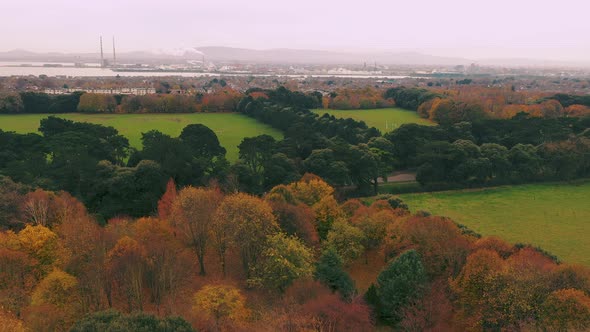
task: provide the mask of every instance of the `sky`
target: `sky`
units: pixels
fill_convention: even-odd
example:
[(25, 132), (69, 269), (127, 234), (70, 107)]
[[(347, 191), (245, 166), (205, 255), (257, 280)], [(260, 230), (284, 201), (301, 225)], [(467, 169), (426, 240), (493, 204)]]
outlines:
[(434, 55), (480, 59), (493, 58), (531, 58), (572, 61), (587, 61), (590, 56), (590, 22), (587, 17), (590, 10), (590, 0), (364, 0), (360, 1), (342, 0), (175, 0), (169, 1), (137, 0), (0, 0), (0, 51), (23, 49), (34, 51), (83, 52), (97, 52), (99, 48), (99, 35), (105, 39), (105, 48), (111, 48), (111, 37), (116, 36), (117, 52), (144, 50), (168, 50), (199, 46), (223, 46), (262, 49), (281, 48), (333, 50), (356, 52), (365, 51), (417, 51)]

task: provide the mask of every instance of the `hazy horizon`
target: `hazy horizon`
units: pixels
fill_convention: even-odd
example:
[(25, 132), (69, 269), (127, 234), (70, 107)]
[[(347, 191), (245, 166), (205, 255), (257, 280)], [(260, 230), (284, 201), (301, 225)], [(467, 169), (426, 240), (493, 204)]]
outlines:
[(0, 36), (0, 51), (19, 49), (41, 52), (97, 52), (99, 35), (103, 35), (105, 51), (112, 47), (111, 36), (116, 36), (117, 52), (147, 50), (171, 50), (202, 46), (220, 46), (257, 49), (306, 49), (357, 52), (377, 51), (418, 52), (433, 55), (473, 59), (508, 58), (525, 58), (588, 63), (590, 51), (590, 27), (584, 15), (590, 7), (584, 0), (540, 1), (525, 0), (519, 1), (498, 0), (481, 3), (465, 0), (405, 2), (370, 0), (352, 4), (332, 0), (322, 1), (300, 0), (294, 3), (265, 0), (248, 1), (199, 2), (183, 0), (167, 3), (135, 0), (123, 1), (106, 0), (91, 4), (68, 0), (56, 0), (49, 2), (38, 0), (9, 1), (0, 15), (0, 26), (5, 33)]

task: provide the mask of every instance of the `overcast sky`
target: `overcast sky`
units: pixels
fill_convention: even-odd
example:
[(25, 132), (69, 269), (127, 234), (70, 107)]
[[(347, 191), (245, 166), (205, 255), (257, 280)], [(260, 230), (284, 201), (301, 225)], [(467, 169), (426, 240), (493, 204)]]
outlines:
[(97, 52), (99, 35), (105, 37), (105, 47), (110, 47), (110, 36), (116, 35), (118, 52), (138, 50), (174, 49), (198, 46), (229, 46), (262, 49), (273, 48), (324, 49), (353, 51), (378, 50), (415, 50), (436, 55), (458, 56), (474, 58), (513, 57), (528, 57), (561, 60), (587, 60), (590, 56), (590, 0), (363, 0), (359, 1), (345, 0), (179, 0), (163, 1), (141, 0), (0, 0), (0, 51), (12, 50)]

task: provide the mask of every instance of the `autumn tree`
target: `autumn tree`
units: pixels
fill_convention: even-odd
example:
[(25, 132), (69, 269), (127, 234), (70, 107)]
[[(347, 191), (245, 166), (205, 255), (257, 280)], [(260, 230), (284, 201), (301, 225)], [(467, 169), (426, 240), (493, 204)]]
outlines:
[(166, 186), (166, 190), (164, 194), (158, 202), (158, 215), (160, 219), (168, 219), (172, 212), (173, 204), (176, 199), (177, 195), (176, 185), (173, 179), (170, 178)]
[(319, 202), (315, 203), (312, 207), (315, 213), (316, 219), (316, 227), (321, 240), (326, 240), (329, 232), (333, 228), (333, 224), (338, 220), (343, 218), (345, 215), (332, 195), (321, 198)]
[(51, 212), (51, 208), (52, 202), (55, 196), (53, 193), (45, 191), (41, 189), (38, 189), (27, 194), (21, 207), (24, 218), (33, 225), (49, 226), (52, 217)]
[(14, 237), (0, 233), (0, 308), (12, 312), (16, 314), (20, 314), (21, 310), (29, 301), (29, 293), (36, 280), (36, 272), (34, 268), (36, 260), (25, 253), (11, 247), (10, 242), (12, 242), (9, 237)]
[(194, 271), (194, 255), (177, 240), (175, 229), (171, 227), (167, 221), (154, 218), (141, 218), (133, 224), (133, 234), (134, 238), (145, 250), (146, 256), (149, 260), (149, 264), (147, 264), (144, 278), (150, 294), (150, 301), (156, 305), (159, 310), (165, 299), (174, 299), (181, 287), (187, 283), (193, 275)]
[[(228, 196), (224, 199), (215, 213), (215, 217), (218, 221), (223, 220), (222, 224), (231, 225), (232, 231), (230, 239), (240, 251), (244, 270), (249, 278), (250, 267), (256, 263), (266, 244), (267, 236), (272, 235), (278, 232), (279, 228), (278, 224), (270, 206), (265, 201), (250, 195), (238, 193), (234, 195)], [(221, 230), (217, 227), (215, 232), (219, 233)]]
[(462, 267), (469, 252), (471, 244), (468, 238), (462, 234), (461, 230), (450, 219), (441, 217), (426, 217), (414, 216), (402, 223), (397, 238), (399, 247), (397, 252), (411, 248), (415, 249), (420, 255), (422, 261), (427, 272), (430, 276), (451, 275), (456, 275)]
[(460, 315), (465, 325), (472, 329), (477, 328), (494, 328), (498, 326), (498, 318), (495, 311), (498, 294), (498, 290), (501, 286), (504, 263), (501, 257), (496, 252), (486, 249), (482, 249), (475, 252), (468, 257), (465, 265), (458, 276), (450, 283), (451, 287), (458, 297), (458, 303), (460, 306)]
[(304, 328), (321, 331), (373, 331), (374, 329), (369, 307), (360, 299), (356, 299), (349, 303), (343, 301), (341, 297), (335, 294), (323, 294), (309, 301), (304, 304), (301, 309), (303, 315), (307, 315), (313, 318), (311, 326), (304, 327)]
[(227, 323), (240, 322), (248, 317), (249, 312), (245, 304), (246, 300), (238, 288), (228, 285), (207, 285), (194, 294), (193, 309), (194, 312), (204, 312), (215, 321), (215, 330), (219, 331)]
[(0, 332), (25, 332), (26, 330), (24, 325), (22, 321), (18, 319), (15, 315), (10, 312), (6, 311), (0, 307)]
[(51, 304), (62, 307), (74, 301), (76, 296), (75, 294), (78, 282), (74, 276), (70, 275), (63, 271), (55, 269), (46, 276), (35, 288), (32, 295), (32, 305)]
[(349, 263), (360, 256), (364, 252), (365, 248), (363, 244), (364, 240), (364, 235), (362, 231), (346, 221), (341, 219), (335, 222), (332, 228), (328, 233), (326, 247), (332, 248), (341, 256), (345, 263)]
[(148, 262), (145, 248), (135, 240), (127, 236), (125, 236), (118, 240), (116, 244), (107, 254), (107, 269), (114, 282), (114, 286), (125, 299), (127, 303), (129, 313), (135, 309), (143, 310), (144, 298), (144, 275), (148, 269)]
[(549, 295), (543, 304), (542, 309), (542, 314), (541, 325), (547, 329), (553, 331), (587, 331), (590, 327), (590, 297), (582, 291), (574, 289), (562, 289), (553, 292)]
[(37, 263), (37, 267), (42, 274), (45, 274), (51, 271), (53, 264), (58, 263), (60, 258), (61, 248), (57, 234), (46, 227), (39, 225), (35, 226), (27, 225), (24, 229), (19, 232), (17, 236), (19, 250), (21, 250), (31, 257), (35, 259)]
[(189, 186), (181, 190), (178, 195), (173, 204), (172, 217), (174, 225), (180, 232), (186, 244), (192, 247), (198, 258), (201, 276), (206, 274), (204, 258), (212, 229), (213, 217), (216, 210), (223, 198), (223, 194), (217, 189), (211, 189), (195, 188)]
[(358, 218), (352, 218), (352, 224), (362, 231), (363, 235), (361, 243), (362, 243), (365, 250), (365, 263), (368, 263), (368, 258), (367, 254), (368, 250), (376, 249), (376, 248), (380, 247), (383, 242), (386, 235), (386, 224), (385, 219), (381, 218), (375, 218), (369, 215), (365, 215)]
[(66, 193), (60, 193), (56, 199), (58, 222), (54, 229), (66, 251), (68, 255), (68, 259), (63, 269), (77, 278), (80, 292), (79, 300), (83, 311), (100, 310), (105, 305), (104, 300), (103, 287), (106, 274), (104, 267), (106, 252), (110, 246), (105, 243), (105, 232), (87, 212), (81, 203)]
[(113, 95), (106, 94), (88, 93), (84, 93), (80, 98), (78, 106), (78, 112), (89, 112), (94, 113), (98, 112), (103, 113), (111, 113), (115, 111), (117, 106), (117, 103)]
[(313, 210), (305, 204), (299, 203), (295, 205), (280, 201), (270, 201), (269, 203), (271, 206), (281, 229), (283, 231), (288, 235), (296, 236), (305, 242), (309, 246), (316, 246), (319, 242), (319, 236), (315, 224), (315, 214)]
[[(26, 314), (27, 321), (42, 322), (46, 322), (57, 330), (65, 330), (74, 322), (79, 308), (77, 307), (78, 299), (78, 282), (75, 277), (63, 271), (55, 269), (46, 276), (34, 289), (31, 298), (31, 306)], [(54, 313), (47, 316), (48, 311)]]
[(254, 277), (249, 280), (250, 284), (262, 286), (266, 289), (275, 289), (282, 293), (296, 280), (311, 277), (312, 273), (312, 267), (313, 255), (310, 249), (305, 246), (298, 238), (286, 236), (283, 232), (268, 237), (266, 247), (263, 251), (259, 262), (254, 269)]
[(310, 174), (305, 174), (300, 181), (293, 183), (288, 186), (295, 198), (309, 206), (312, 206), (319, 202), (324, 198), (328, 196), (332, 196), (335, 190), (328, 184), (320, 178), (314, 175)]

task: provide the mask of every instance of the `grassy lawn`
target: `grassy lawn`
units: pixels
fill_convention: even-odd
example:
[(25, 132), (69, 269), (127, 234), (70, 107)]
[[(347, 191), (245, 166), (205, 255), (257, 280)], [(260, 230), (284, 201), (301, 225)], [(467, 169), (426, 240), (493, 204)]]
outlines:
[(391, 131), (406, 123), (416, 123), (426, 125), (434, 125), (434, 123), (426, 119), (420, 118), (416, 112), (411, 111), (399, 108), (385, 108), (381, 109), (337, 110), (325, 109), (315, 109), (314, 112), (320, 115), (327, 113), (338, 118), (351, 118), (358, 121), (363, 121), (370, 127), (374, 127), (378, 129), (383, 133)]
[(495, 235), (513, 243), (528, 243), (541, 247), (567, 262), (584, 264), (590, 267), (590, 181), (571, 184), (538, 184), (511, 186), (476, 190), (467, 190), (400, 195), (413, 211), (424, 210), (437, 215), (447, 216), (483, 235)]
[[(278, 139), (282, 138), (281, 132), (244, 115), (233, 113), (194, 113), (190, 114), (59, 114), (55, 116), (80, 122), (89, 122), (114, 127), (123, 135), (127, 137), (133, 147), (141, 148), (141, 133), (155, 129), (174, 137), (178, 136), (187, 124), (200, 123), (212, 129), (217, 135), (221, 144), (227, 151), (227, 158), (231, 161), (235, 161), (238, 157), (238, 146), (243, 138), (264, 134), (268, 134)], [(28, 114), (24, 115), (0, 115), (0, 129), (7, 131), (14, 131), (20, 133), (37, 132), (41, 119), (49, 116), (45, 114)]]

